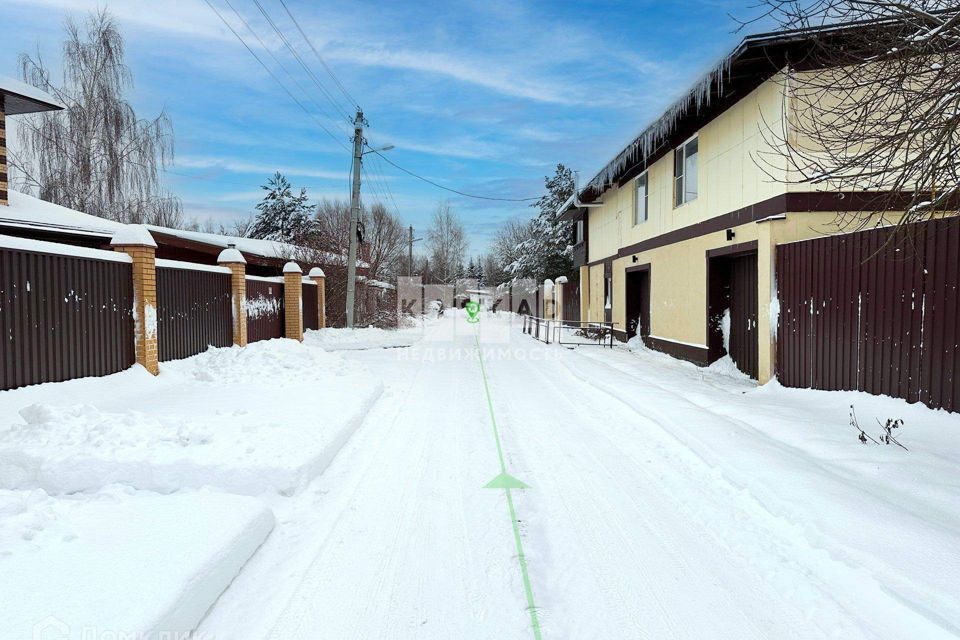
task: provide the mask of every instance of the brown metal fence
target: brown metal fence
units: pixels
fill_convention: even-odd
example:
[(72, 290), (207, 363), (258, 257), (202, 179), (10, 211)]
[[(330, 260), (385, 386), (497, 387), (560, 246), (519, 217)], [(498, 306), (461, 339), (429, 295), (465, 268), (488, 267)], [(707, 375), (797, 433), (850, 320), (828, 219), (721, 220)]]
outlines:
[(233, 341), (232, 332), (231, 275), (226, 273), (165, 267), (158, 267), (156, 273), (157, 284), (158, 354), (160, 362), (185, 358), (204, 351), (210, 346), (223, 347), (231, 345)]
[(0, 248), (0, 389), (9, 389), (37, 383), (59, 381), (88, 376), (102, 376), (128, 368), (135, 362), (134, 339), (132, 269), (130, 263)]
[(312, 283), (304, 282), (302, 286), (302, 302), (303, 324), (305, 330), (310, 329), (314, 330), (319, 329), (318, 289), (318, 286)]
[(564, 285), (563, 289), (562, 314), (564, 321), (579, 322), (580, 318), (580, 283)]
[(248, 342), (284, 337), (284, 301), (283, 282), (246, 278), (247, 322)]
[(859, 390), (893, 396), (952, 411), (960, 410), (960, 317), (958, 301), (960, 278), (960, 219), (953, 218), (910, 225), (888, 243), (892, 230), (880, 229), (777, 246), (776, 275), (780, 308), (777, 341), (777, 374), (782, 385), (832, 390)]

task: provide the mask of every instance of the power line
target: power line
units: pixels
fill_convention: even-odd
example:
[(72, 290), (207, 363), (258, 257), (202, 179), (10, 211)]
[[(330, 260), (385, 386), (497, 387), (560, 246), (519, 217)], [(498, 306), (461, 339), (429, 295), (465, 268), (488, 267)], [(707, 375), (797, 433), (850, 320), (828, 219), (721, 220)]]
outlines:
[(290, 10), (284, 0), (279, 0), (285, 11), (299, 31), (301, 35), (321, 64), (350, 103), (355, 107), (359, 107), (359, 103), (353, 98), (340, 81), (333, 71), (327, 64), (314, 46), (299, 23)]
[(299, 99), (297, 99), (276, 75), (253, 50), (242, 37), (216, 8), (210, 0), (204, 0), (209, 7), (213, 10), (220, 19), (248, 51), (292, 100), (309, 116), (314, 119), (319, 127), (345, 150), (349, 152), (349, 148), (338, 138), (325, 127), (314, 114), (307, 109)]
[(311, 79), (316, 86), (327, 99), (347, 122), (352, 122), (349, 116), (323, 84), (292, 46), (286, 37), (273, 20), (258, 0), (253, 0), (254, 3), (288, 50)]
[[(269, 48), (263, 40), (238, 10), (231, 4), (230, 0), (224, 0), (227, 5), (267, 53), (305, 97), (308, 93), (306, 90), (286, 67)], [(323, 115), (329, 118), (339, 127), (339, 121), (314, 101), (307, 98)], [(340, 129), (345, 135), (348, 133), (341, 128)]]
[(383, 170), (378, 158), (374, 158), (378, 163), (373, 167), (381, 180), (393, 205), (394, 210), (398, 218), (401, 218), (399, 207), (390, 187), (389, 182), (386, 178), (385, 172)]
[(374, 153), (389, 164), (411, 176), (438, 188), (466, 197), (483, 200), (507, 202), (530, 202), (539, 200), (539, 197), (521, 198), (503, 198), (471, 194), (448, 187), (415, 173), (392, 161), (377, 150), (371, 148), (370, 151)]

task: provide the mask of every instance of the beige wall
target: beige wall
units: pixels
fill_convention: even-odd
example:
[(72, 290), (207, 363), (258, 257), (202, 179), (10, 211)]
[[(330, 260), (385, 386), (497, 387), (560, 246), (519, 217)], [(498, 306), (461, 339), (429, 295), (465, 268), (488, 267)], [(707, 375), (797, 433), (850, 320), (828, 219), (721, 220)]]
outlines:
[(603, 298), (604, 288), (604, 268), (602, 264), (594, 266), (589, 268), (589, 310), (586, 320), (594, 322), (600, 322), (604, 320), (604, 302)]
[[(786, 134), (795, 135), (786, 122), (796, 123), (797, 116), (782, 74), (770, 79), (699, 131), (698, 170), (698, 198), (677, 208), (673, 206), (673, 153), (668, 154), (653, 164), (648, 171), (648, 220), (634, 225), (635, 183), (632, 179), (622, 187), (609, 189), (602, 197), (602, 207), (588, 209), (589, 263), (612, 258), (623, 248), (766, 200), (793, 190), (811, 191), (810, 185), (789, 185), (797, 177), (788, 173), (785, 162), (771, 146)], [(769, 304), (775, 297), (774, 261), (776, 244), (853, 231), (838, 224), (841, 214), (797, 212), (780, 217), (734, 227), (735, 239), (728, 241), (723, 230), (613, 260), (613, 320), (620, 331), (626, 329), (626, 268), (638, 264), (650, 264), (651, 304), (651, 335), (667, 340), (707, 348), (707, 317), (707, 251), (756, 240), (758, 259), (759, 380), (765, 383), (774, 374), (774, 347)], [(589, 267), (588, 312), (582, 315), (593, 321), (603, 320), (603, 263)], [(776, 158), (776, 167), (769, 165)]]
[[(774, 261), (776, 244), (826, 236), (843, 232), (836, 224), (838, 214), (830, 212), (787, 213), (784, 217), (734, 227), (736, 237), (731, 241), (726, 240), (725, 232), (717, 232), (636, 254), (636, 263), (630, 255), (613, 261), (614, 289), (613, 320), (620, 331), (626, 327), (626, 269), (636, 264), (650, 264), (651, 304), (651, 335), (662, 339), (707, 348), (707, 252), (734, 244), (758, 241), (758, 303), (759, 379), (762, 384), (772, 378), (774, 349), (769, 305), (775, 297)], [(591, 269), (591, 275), (604, 272), (600, 264)]]
[(648, 220), (640, 224), (633, 224), (636, 195), (633, 179), (621, 187), (610, 189), (602, 196), (602, 207), (589, 209), (589, 262), (595, 261), (616, 254), (620, 248), (739, 209), (786, 192), (785, 169), (780, 173), (784, 179), (779, 181), (772, 180), (754, 160), (757, 154), (770, 149), (760, 127), (775, 126), (784, 119), (782, 80), (779, 76), (766, 82), (703, 128), (699, 133), (698, 174), (698, 198), (678, 207), (673, 207), (673, 153), (668, 153), (648, 169)]

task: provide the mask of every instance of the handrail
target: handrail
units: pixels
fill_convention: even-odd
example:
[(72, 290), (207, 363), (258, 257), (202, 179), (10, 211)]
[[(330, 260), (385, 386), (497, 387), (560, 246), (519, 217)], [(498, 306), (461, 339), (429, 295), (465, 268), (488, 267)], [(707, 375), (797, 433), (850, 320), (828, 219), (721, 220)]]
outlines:
[(586, 345), (592, 343), (574, 342), (564, 342), (562, 338), (564, 329), (575, 328), (581, 330), (597, 329), (596, 345), (613, 347), (614, 327), (619, 323), (603, 321), (558, 320), (529, 315), (523, 315), (523, 332), (547, 344), (551, 344), (551, 337), (557, 344), (574, 345)]

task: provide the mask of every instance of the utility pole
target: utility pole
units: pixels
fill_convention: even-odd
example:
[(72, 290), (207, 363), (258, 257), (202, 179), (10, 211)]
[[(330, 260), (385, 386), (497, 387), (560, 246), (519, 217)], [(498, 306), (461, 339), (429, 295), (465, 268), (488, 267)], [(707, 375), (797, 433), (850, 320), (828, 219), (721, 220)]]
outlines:
[(363, 134), (363, 128), (366, 123), (362, 110), (358, 108), (354, 122), (355, 127), (354, 132), (353, 170), (349, 232), (349, 244), (347, 272), (346, 321), (347, 328), (354, 328), (354, 313), (356, 289), (356, 270), (358, 243), (358, 225), (360, 214), (360, 202), (361, 168), (364, 141)]
[(414, 269), (413, 264), (413, 243), (422, 239), (420, 238), (414, 238), (414, 230), (412, 226), (409, 226), (408, 257), (408, 275), (412, 277)]

